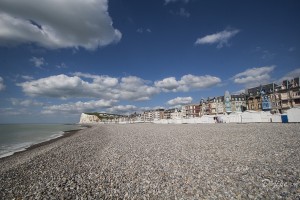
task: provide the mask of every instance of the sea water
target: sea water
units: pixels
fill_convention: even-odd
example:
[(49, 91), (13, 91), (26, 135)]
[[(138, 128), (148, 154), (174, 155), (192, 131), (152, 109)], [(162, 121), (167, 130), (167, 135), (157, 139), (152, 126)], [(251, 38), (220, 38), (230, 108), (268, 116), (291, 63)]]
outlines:
[(74, 124), (0, 124), (0, 158), (8, 156), (20, 151), (24, 150), (32, 145), (36, 144), (56, 138), (62, 136), (64, 133), (64, 131), (81, 129), (84, 127)]

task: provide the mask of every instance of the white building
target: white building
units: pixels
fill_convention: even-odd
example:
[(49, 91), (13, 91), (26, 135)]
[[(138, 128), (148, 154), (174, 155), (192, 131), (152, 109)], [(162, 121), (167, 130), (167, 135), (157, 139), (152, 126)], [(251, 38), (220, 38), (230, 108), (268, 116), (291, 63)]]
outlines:
[(182, 115), (181, 109), (180, 111), (178, 108), (175, 108), (173, 112), (170, 113), (170, 118), (173, 119), (182, 119), (183, 118)]
[(164, 118), (164, 109), (158, 109), (154, 111), (152, 111), (153, 113), (153, 120), (157, 120), (155, 121), (160, 120)]

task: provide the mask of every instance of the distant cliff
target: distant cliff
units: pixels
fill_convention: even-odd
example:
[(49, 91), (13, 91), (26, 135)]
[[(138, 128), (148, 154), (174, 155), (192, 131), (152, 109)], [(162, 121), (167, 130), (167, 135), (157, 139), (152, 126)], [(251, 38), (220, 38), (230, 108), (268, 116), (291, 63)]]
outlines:
[(93, 123), (97, 123), (101, 120), (98, 118), (98, 116), (92, 114), (88, 114), (82, 113), (80, 119), (79, 124), (86, 124)]

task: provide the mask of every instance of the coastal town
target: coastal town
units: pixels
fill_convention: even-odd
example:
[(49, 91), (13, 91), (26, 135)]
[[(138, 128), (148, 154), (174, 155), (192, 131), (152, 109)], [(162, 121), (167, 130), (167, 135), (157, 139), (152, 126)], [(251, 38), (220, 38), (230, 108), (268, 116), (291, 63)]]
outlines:
[(83, 113), (81, 116), (80, 123), (134, 123), (143, 122), (166, 123), (208, 123), (231, 122), (298, 122), (300, 106), (300, 97), (299, 76), (290, 80), (284, 80), (281, 84), (271, 83), (246, 89), (245, 93), (237, 94), (231, 94), (226, 90), (223, 96), (211, 97), (205, 99), (201, 99), (198, 104), (190, 104), (179, 107), (168, 109), (161, 108), (152, 110), (147, 110), (141, 113), (133, 113), (128, 115), (124, 115), (105, 113)]

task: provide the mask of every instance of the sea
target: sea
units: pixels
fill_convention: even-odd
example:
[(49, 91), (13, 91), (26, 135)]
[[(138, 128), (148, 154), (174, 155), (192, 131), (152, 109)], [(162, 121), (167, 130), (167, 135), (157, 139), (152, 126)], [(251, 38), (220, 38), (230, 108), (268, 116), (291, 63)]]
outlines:
[(83, 129), (80, 125), (74, 124), (0, 124), (0, 158), (6, 157), (11, 155), (17, 152), (23, 151), (27, 148), (33, 145), (53, 139), (62, 136), (65, 131)]

